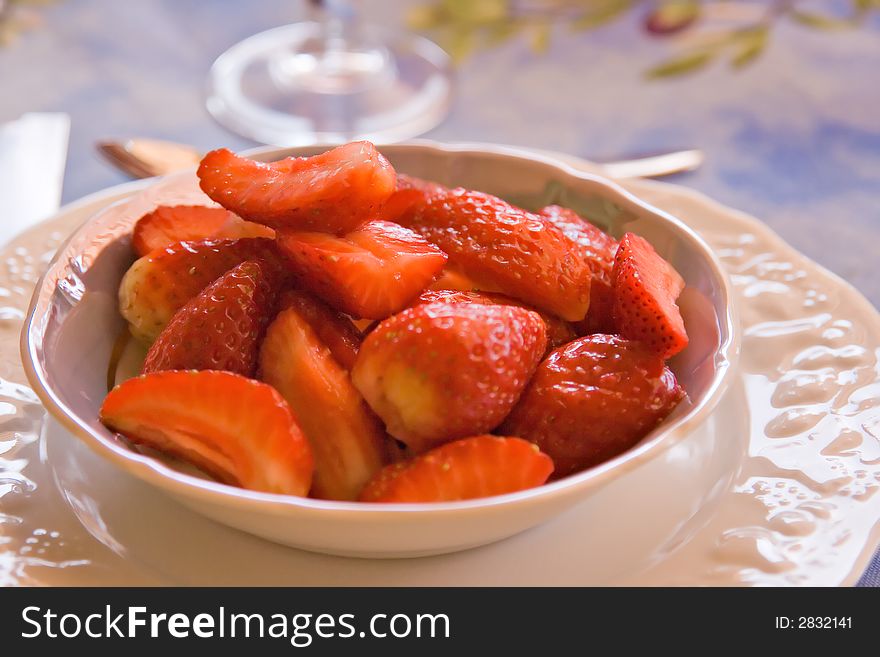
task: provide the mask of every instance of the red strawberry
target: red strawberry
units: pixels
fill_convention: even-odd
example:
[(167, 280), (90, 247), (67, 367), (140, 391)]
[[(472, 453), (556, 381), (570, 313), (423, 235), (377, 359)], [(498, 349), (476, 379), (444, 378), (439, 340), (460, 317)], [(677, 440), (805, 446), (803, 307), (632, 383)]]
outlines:
[(346, 144), (312, 157), (298, 158), (291, 157), (273, 163), (263, 163), (238, 156), (225, 149), (212, 151), (204, 157), (197, 172), (202, 190), (212, 199), (245, 219), (277, 228), (322, 231), (340, 234), (351, 231), (374, 216), (395, 189), (395, 171), (371, 143), (363, 141)]
[(570, 321), (582, 320), (588, 308), (590, 297), (590, 271), (582, 248), (570, 240), (544, 216), (527, 212), (491, 195), (460, 188), (431, 196), (424, 204), (418, 204), (399, 217), (400, 224), (410, 227), (449, 254), (450, 262), (481, 286), (485, 285)]
[(415, 452), (421, 452), (443, 442), (492, 430), (502, 421), (512, 408), (541, 358), (546, 342), (544, 323), (538, 314), (522, 308), (497, 305), (430, 303), (410, 308), (381, 322), (364, 340), (352, 373), (352, 380), (376, 413), (384, 420), (389, 433), (406, 444)]
[(578, 339), (555, 351), (541, 363), (517, 405), (499, 429), (501, 433), (523, 437), (535, 443), (554, 460), (557, 475), (563, 476), (598, 464), (632, 447), (670, 413), (684, 395), (673, 374), (664, 364), (663, 360), (643, 344), (614, 336), (596, 334)]
[(645, 239), (632, 233), (627, 233), (621, 240), (616, 257), (613, 274), (615, 299), (613, 309), (614, 318), (619, 333), (625, 337), (644, 342), (664, 358), (669, 358), (683, 350), (688, 345), (688, 338), (679, 309), (675, 302), (685, 285), (683, 279), (673, 267), (661, 257)]
[[(451, 303), (510, 305), (535, 310), (519, 301), (497, 293), (453, 290), (428, 290), (421, 295), (417, 301), (418, 304), (438, 302)], [(541, 316), (545, 323), (547, 339), (547, 353), (552, 350), (578, 337), (571, 323), (540, 311), (536, 311)]]
[(456, 268), (447, 264), (436, 279), (429, 286), (428, 290), (441, 290), (446, 291), (450, 290), (469, 291), (498, 291), (488, 286), (479, 287), (478, 284)]
[(310, 488), (313, 465), (311, 450), (286, 403), (272, 387), (228, 372), (206, 371), (164, 371), (129, 379), (112, 390), (105, 399), (100, 411), (100, 419), (107, 427), (124, 435), (133, 442), (171, 455), (196, 466), (222, 482), (258, 491), (305, 496)]
[(269, 321), (274, 313), (278, 289), (278, 277), (271, 267), (259, 261), (246, 261), (227, 272), (178, 310), (148, 351), (143, 368), (144, 373), (166, 370), (226, 370), (252, 378), (256, 371), (258, 347)]
[(290, 405), (312, 447), (315, 460), (315, 471), (312, 495), (328, 499), (353, 500), (364, 484), (384, 466), (385, 434), (380, 422), (367, 406), (351, 382), (348, 371), (334, 356), (330, 348), (319, 339), (319, 333), (308, 319), (320, 316), (322, 311), (313, 309), (304, 312), (300, 310), (307, 302), (307, 297), (299, 297), (296, 303), (281, 311), (268, 329), (260, 351), (261, 379), (278, 390)]
[(396, 224), (383, 221), (371, 221), (341, 238), (324, 233), (279, 231), (278, 244), (290, 261), (292, 270), (302, 286), (308, 289), (338, 309), (358, 318), (382, 319), (406, 307), (432, 280), (443, 267), (447, 258), (444, 253), (415, 233)]
[(464, 500), (506, 494), (535, 487), (545, 483), (553, 469), (553, 462), (532, 443), (516, 438), (482, 435), (449, 442), (413, 459), (385, 467), (361, 492), (360, 500), (366, 502), (401, 503), (419, 503)]
[(320, 341), (328, 347), (335, 360), (347, 370), (352, 370), (363, 336), (349, 317), (331, 308), (310, 294), (299, 290), (287, 290), (282, 295), (279, 305), (281, 309), (292, 308), (311, 326)]
[(575, 326), (581, 334), (600, 333), (611, 333), (615, 331), (612, 310), (614, 299), (612, 284), (612, 273), (618, 241), (570, 209), (555, 205), (542, 208), (541, 214), (546, 217), (569, 238), (581, 246), (592, 275), (590, 291), (590, 306), (586, 317)]
[(386, 201), (381, 210), (378, 218), (390, 221), (396, 221), (400, 216), (409, 211), (417, 205), (424, 204), (431, 196), (449, 191), (444, 187), (436, 183), (404, 174), (398, 173), (396, 188), (394, 192)]
[(222, 208), (202, 206), (161, 206), (140, 218), (134, 228), (132, 236), (132, 245), (138, 256), (144, 256), (157, 249), (163, 248), (182, 241), (195, 241), (205, 239), (233, 239), (249, 237), (261, 237), (274, 238), (274, 231), (263, 225), (245, 221), (229, 211)]
[(135, 336), (148, 343), (153, 341), (165, 327), (176, 311), (224, 273), (244, 261), (252, 259), (264, 260), (280, 270), (282, 262), (273, 241), (265, 238), (246, 238), (237, 240), (206, 240), (199, 242), (183, 242), (152, 252), (136, 261), (122, 279), (119, 290), (119, 308)]

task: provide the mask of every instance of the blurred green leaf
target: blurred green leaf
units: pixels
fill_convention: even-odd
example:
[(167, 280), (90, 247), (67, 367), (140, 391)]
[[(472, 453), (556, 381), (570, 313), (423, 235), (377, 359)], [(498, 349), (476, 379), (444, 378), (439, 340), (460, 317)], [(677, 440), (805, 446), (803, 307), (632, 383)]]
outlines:
[(792, 9), (788, 14), (794, 21), (806, 26), (827, 30), (835, 30), (848, 29), (853, 27), (856, 23), (851, 19), (844, 19), (796, 9)]
[(580, 15), (571, 22), (571, 28), (575, 30), (586, 30), (602, 26), (612, 21), (627, 11), (633, 4), (633, 0), (599, 0), (601, 1), (589, 3), (595, 5), (592, 9)]
[(522, 23), (511, 21), (503, 21), (495, 24), (486, 28), (485, 42), (489, 46), (495, 46), (500, 45), (519, 33), (522, 29)]
[(659, 78), (675, 76), (695, 71), (700, 69), (707, 65), (715, 56), (715, 52), (711, 50), (702, 50), (671, 59), (647, 71), (645, 75), (649, 78)]
[(859, 13), (863, 13), (869, 11), (873, 9), (880, 9), (880, 0), (854, 0), (854, 2), (856, 9)]
[(437, 27), (443, 23), (443, 17), (436, 7), (424, 5), (418, 5), (409, 8), (407, 12), (406, 19), (407, 25), (414, 30), (429, 30)]
[(767, 45), (769, 38), (769, 27), (764, 25), (740, 32), (737, 35), (734, 42), (736, 45), (735, 53), (731, 61), (731, 65), (736, 68), (740, 68), (751, 62), (763, 52)]
[(473, 28), (465, 26), (456, 26), (451, 32), (445, 42), (447, 52), (455, 63), (459, 63), (468, 57), (474, 51), (477, 42)]
[(529, 36), (530, 45), (533, 52), (537, 54), (543, 54), (549, 49), (552, 32), (552, 28), (549, 22), (543, 22), (533, 26)]
[(509, 17), (510, 11), (509, 0), (442, 0), (440, 7), (456, 22), (475, 24), (483, 24), (492, 23)]

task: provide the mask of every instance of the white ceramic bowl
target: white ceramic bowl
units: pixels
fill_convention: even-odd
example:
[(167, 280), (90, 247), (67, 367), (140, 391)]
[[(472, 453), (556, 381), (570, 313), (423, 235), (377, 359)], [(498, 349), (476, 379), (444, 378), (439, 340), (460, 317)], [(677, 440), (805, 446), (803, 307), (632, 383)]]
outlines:
[[(98, 410), (107, 390), (107, 367), (114, 341), (124, 327), (116, 303), (119, 280), (133, 260), (129, 236), (134, 221), (160, 203), (208, 203), (191, 171), (161, 179), (145, 191), (104, 209), (78, 229), (60, 250), (36, 289), (22, 335), (22, 358), (30, 382), (47, 408), (66, 428), (107, 459), (198, 512), (231, 526), (283, 544), (314, 551), (362, 557), (411, 557), (456, 551), (496, 541), (537, 525), (588, 496), (611, 479), (623, 476), (684, 437), (709, 415), (722, 393), (738, 345), (728, 285), (717, 259), (703, 240), (678, 220), (642, 202), (609, 181), (582, 173), (556, 161), (503, 147), (416, 142), (380, 148), (398, 170), (449, 185), (460, 185), (489, 192), (530, 208), (556, 203), (576, 209), (618, 237), (627, 230), (643, 235), (679, 270), (688, 285), (679, 301), (692, 343), (670, 363), (690, 397), (659, 427), (629, 451), (593, 469), (538, 488), (508, 495), (453, 503), (397, 505), (373, 505), (315, 500), (249, 491), (217, 483), (148, 454), (139, 453), (98, 421)], [(323, 148), (262, 150), (260, 157), (269, 160), (293, 154), (313, 154)]]

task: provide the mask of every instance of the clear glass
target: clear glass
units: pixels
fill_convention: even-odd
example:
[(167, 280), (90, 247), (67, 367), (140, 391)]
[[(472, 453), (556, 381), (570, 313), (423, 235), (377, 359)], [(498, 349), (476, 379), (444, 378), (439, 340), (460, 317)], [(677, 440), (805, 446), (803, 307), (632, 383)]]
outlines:
[(218, 122), (235, 132), (263, 143), (284, 146), (299, 146), (320, 143), (340, 143), (361, 138), (384, 144), (419, 135), (438, 124), (448, 112), (452, 81), (450, 60), (446, 53), (434, 43), (419, 36), (362, 24), (348, 4), (333, 0), (311, 0), (313, 20), (283, 26), (254, 35), (230, 48), (215, 61), (209, 74), (207, 108)]

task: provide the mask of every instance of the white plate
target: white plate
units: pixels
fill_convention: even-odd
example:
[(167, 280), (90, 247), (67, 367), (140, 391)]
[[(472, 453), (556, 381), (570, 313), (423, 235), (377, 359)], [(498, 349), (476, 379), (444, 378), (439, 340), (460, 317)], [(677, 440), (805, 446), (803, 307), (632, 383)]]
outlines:
[(626, 184), (639, 196), (685, 220), (708, 240), (723, 258), (739, 294), (745, 335), (740, 375), (708, 422), (665, 454), (615, 482), (550, 523), (504, 542), (454, 555), (402, 561), (368, 561), (316, 555), (285, 548), (227, 529), (183, 509), (100, 459), (54, 423), (43, 424), (43, 411), (23, 383), (14, 338), (39, 268), (62, 235), (99, 208), (134, 190), (114, 188), (69, 207), (50, 224), (31, 230), (3, 251), (6, 269), (0, 280), (8, 294), (1, 310), (0, 395), (0, 492), (0, 583), (79, 584), (581, 584), (852, 584), (858, 579), (875, 548), (880, 530), (880, 412), (880, 316), (856, 291), (791, 249), (759, 222), (679, 187), (639, 181)]

